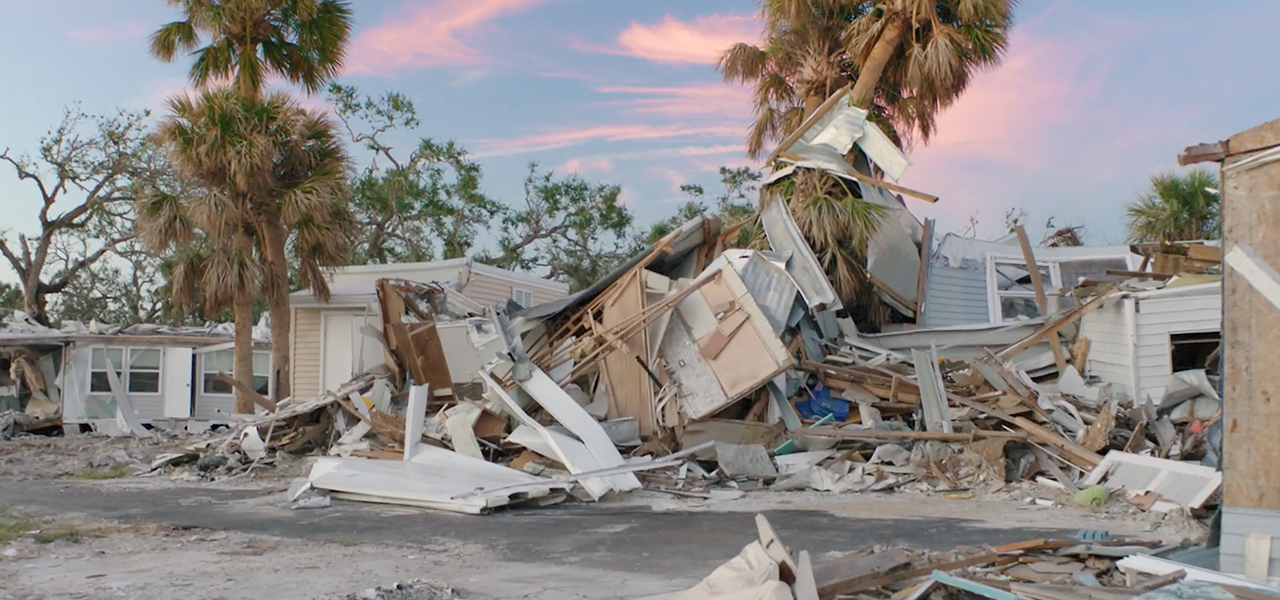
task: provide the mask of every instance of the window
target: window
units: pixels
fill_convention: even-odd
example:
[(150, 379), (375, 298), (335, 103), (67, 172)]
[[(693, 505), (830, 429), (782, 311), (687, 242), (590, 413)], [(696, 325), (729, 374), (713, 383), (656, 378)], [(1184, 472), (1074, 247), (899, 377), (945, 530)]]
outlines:
[(1218, 373), (1218, 360), (1221, 337), (1220, 332), (1202, 332), (1200, 333), (1170, 334), (1170, 358), (1172, 366), (1172, 372), (1195, 369), (1205, 369), (1210, 373)]
[(91, 352), (90, 381), (90, 392), (101, 393), (111, 393), (110, 372), (112, 368), (127, 393), (148, 394), (158, 394), (160, 390), (161, 350), (157, 348), (93, 348)]
[[(1030, 274), (1022, 260), (1013, 260), (995, 259), (992, 264), (994, 276), (995, 298), (997, 302), (999, 320), (1003, 322), (1036, 318), (1041, 316)], [(1054, 264), (1037, 265), (1043, 287), (1047, 290), (1058, 286)]]
[[(234, 350), (229, 349), (206, 353), (203, 357), (202, 368), (202, 390), (205, 395), (232, 395), (235, 389), (229, 384), (216, 376), (221, 372), (234, 373)], [(270, 368), (271, 361), (269, 352), (261, 351), (254, 351), (253, 356), (253, 387), (260, 395), (269, 396)]]
[(525, 308), (532, 307), (534, 304), (533, 293), (527, 289), (513, 288), (512, 293), (512, 298), (516, 303)]

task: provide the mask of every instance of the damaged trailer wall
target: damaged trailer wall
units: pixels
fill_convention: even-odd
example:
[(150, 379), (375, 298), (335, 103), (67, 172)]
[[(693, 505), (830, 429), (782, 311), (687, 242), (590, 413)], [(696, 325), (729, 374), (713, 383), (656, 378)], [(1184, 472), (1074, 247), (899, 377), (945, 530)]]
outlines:
[(1172, 353), (1172, 336), (1190, 333), (1215, 333), (1221, 331), (1222, 300), (1220, 283), (1212, 283), (1144, 292), (1133, 292), (1108, 301), (1104, 306), (1081, 319), (1081, 336), (1090, 340), (1085, 372), (1112, 386), (1113, 390), (1127, 398), (1157, 401), (1164, 396), (1166, 383), (1173, 372)]

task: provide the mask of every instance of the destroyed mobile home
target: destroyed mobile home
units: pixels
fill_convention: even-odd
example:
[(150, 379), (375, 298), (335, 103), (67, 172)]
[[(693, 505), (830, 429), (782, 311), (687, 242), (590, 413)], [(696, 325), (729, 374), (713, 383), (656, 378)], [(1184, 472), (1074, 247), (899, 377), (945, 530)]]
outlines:
[[(578, 294), (528, 307), (517, 301), (490, 308), (469, 299), (453, 284), (378, 278), (358, 332), (348, 325), (350, 340), (360, 339), (360, 375), (313, 398), (291, 398), (193, 449), (259, 460), (277, 451), (325, 453), (290, 497), (304, 503), (319, 497), (410, 505), (473, 514), (516, 505), (538, 506), (567, 500), (591, 501), (642, 488), (688, 497), (729, 497), (760, 487), (847, 492), (913, 489), (964, 497), (1025, 480), (1072, 493), (1082, 505), (1104, 505), (1110, 496), (1151, 511), (1198, 510), (1215, 503), (1221, 480), (1215, 451), (1221, 410), (1209, 353), (1172, 356), (1157, 369), (1111, 359), (1116, 354), (1149, 356), (1134, 342), (1121, 351), (1106, 350), (1107, 317), (1141, 326), (1132, 305), (1194, 296), (1217, 271), (1212, 251), (1196, 245), (1197, 261), (1160, 258), (1188, 248), (1132, 248), (1047, 252), (1026, 242), (931, 246), (932, 235), (890, 191), (935, 201), (935, 197), (855, 172), (840, 158), (855, 147), (890, 178), (900, 175), (908, 162), (860, 112), (837, 94), (777, 156), (788, 165), (769, 181), (776, 184), (800, 169), (822, 169), (885, 208), (883, 224), (870, 243), (866, 267), (876, 293), (903, 323), (872, 334), (859, 332), (783, 200), (766, 201), (759, 216), (768, 250), (727, 248), (735, 230), (711, 218), (695, 218)], [(920, 328), (946, 309), (944, 286), (930, 284), (930, 274), (982, 265), (985, 319)], [(442, 332), (461, 324), (467, 335), (446, 343)], [(1174, 264), (1197, 266), (1168, 273), (1152, 268)]]

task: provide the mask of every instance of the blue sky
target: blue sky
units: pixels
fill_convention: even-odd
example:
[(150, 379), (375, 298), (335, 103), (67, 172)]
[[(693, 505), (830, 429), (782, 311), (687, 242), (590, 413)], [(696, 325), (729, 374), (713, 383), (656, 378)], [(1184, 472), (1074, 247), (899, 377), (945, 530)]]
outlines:
[[(747, 165), (742, 144), (751, 115), (747, 89), (722, 84), (712, 64), (720, 48), (759, 36), (753, 0), (361, 0), (355, 4), (357, 26), (343, 82), (374, 94), (393, 89), (411, 95), (420, 111), (423, 136), (456, 140), (482, 159), (488, 191), (507, 202), (519, 202), (528, 161), (619, 185), (641, 224), (666, 215), (683, 199), (680, 183), (713, 184), (719, 165)], [(907, 200), (916, 216), (939, 218), (941, 231), (959, 231), (976, 217), (979, 236), (999, 236), (1005, 210), (1017, 207), (1037, 226), (1052, 215), (1058, 223), (1084, 224), (1093, 244), (1123, 240), (1123, 206), (1140, 192), (1150, 174), (1176, 168), (1175, 156), (1186, 144), (1218, 140), (1276, 117), (1279, 87), (1270, 58), (1280, 55), (1279, 4), (1265, 1), (1023, 1), (1004, 66), (979, 75), (963, 98), (941, 116), (935, 140), (911, 149), (912, 166), (901, 183), (942, 197), (937, 206)], [(0, 26), (0, 52), (6, 57), (0, 106), (0, 148), (33, 151), (40, 135), (59, 121), (63, 107), (78, 102), (90, 113), (149, 108), (161, 113), (165, 97), (186, 87), (184, 62), (161, 64), (146, 54), (146, 35), (177, 14), (162, 0), (6, 0)], [(0, 227), (15, 232), (34, 227), (38, 199), (7, 170), (0, 170)]]

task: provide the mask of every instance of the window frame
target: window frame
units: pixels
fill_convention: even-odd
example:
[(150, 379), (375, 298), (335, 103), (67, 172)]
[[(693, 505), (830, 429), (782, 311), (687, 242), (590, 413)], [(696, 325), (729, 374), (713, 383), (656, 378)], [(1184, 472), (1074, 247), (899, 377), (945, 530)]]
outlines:
[[(87, 388), (89, 394), (98, 394), (113, 395), (112, 390), (93, 390), (93, 374), (98, 373), (109, 373), (109, 369), (94, 369), (93, 364), (93, 357), (96, 352), (106, 353), (112, 350), (117, 350), (121, 351), (122, 360), (120, 365), (115, 365), (125, 396), (163, 396), (165, 379), (164, 368), (164, 348), (160, 346), (143, 346), (107, 345), (90, 347), (90, 362), (87, 374)], [(150, 368), (138, 369), (139, 372), (156, 373), (157, 377), (156, 391), (130, 391), (131, 368), (134, 352), (151, 351), (158, 351), (159, 358), (158, 365), (154, 370)]]
[[(1000, 290), (998, 286), (998, 273), (995, 267), (1003, 265), (1013, 266), (1027, 270), (1026, 260), (1020, 255), (1004, 255), (988, 254), (986, 261), (989, 317), (991, 323), (995, 324), (1014, 323), (1016, 319), (1004, 319), (1001, 298), (1028, 298), (1034, 301), (1036, 296), (1034, 290), (1022, 291), (1010, 291)], [(1049, 261), (1037, 260), (1037, 268), (1048, 268), (1050, 276), (1049, 281), (1042, 281), (1047, 296), (1052, 297), (1053, 292), (1062, 288), (1061, 276), (1057, 260)], [(1050, 301), (1050, 313), (1054, 302)]]
[[(227, 352), (232, 354), (234, 363), (234, 349), (220, 349), (199, 354), (199, 374), (197, 391), (199, 396), (208, 397), (229, 398), (234, 396), (234, 387), (228, 392), (212, 392), (206, 391), (205, 384), (207, 380), (221, 371), (209, 371), (206, 367), (209, 357), (220, 352)], [(255, 368), (254, 377), (265, 377), (267, 381), (267, 393), (263, 396), (270, 397), (273, 392), (274, 384), (271, 380), (272, 365), (271, 360), (271, 354), (269, 350), (255, 350), (254, 355), (261, 354), (267, 356), (266, 373), (258, 373)]]

